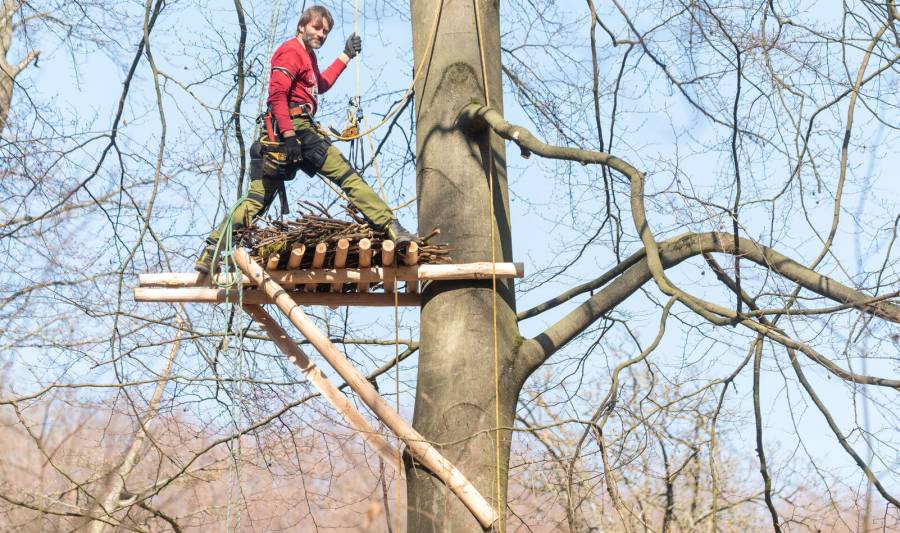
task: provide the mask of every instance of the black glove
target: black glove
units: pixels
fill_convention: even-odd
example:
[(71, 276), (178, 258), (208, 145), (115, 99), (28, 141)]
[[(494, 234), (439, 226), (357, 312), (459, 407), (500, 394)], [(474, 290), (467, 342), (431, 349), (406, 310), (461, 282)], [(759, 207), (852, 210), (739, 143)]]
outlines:
[(299, 164), (303, 158), (302, 156), (301, 143), (297, 136), (296, 135), (285, 138), (285, 154), (288, 162), (292, 164)]
[(352, 59), (361, 52), (362, 45), (361, 44), (361, 37), (354, 33), (348, 37), (348, 38), (345, 44), (344, 52), (348, 57)]

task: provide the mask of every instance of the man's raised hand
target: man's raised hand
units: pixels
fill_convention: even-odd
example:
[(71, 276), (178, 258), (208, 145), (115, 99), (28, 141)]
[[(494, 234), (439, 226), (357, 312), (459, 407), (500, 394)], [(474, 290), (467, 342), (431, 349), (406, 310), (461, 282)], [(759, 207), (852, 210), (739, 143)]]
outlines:
[(354, 33), (349, 36), (345, 44), (344, 52), (348, 57), (352, 59), (361, 52), (362, 45), (361, 42), (361, 37), (354, 32)]

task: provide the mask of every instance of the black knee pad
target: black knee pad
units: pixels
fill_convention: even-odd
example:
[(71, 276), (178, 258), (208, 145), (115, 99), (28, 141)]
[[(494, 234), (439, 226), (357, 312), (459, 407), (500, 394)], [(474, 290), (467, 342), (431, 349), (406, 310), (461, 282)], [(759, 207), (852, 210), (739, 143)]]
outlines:
[(314, 176), (321, 169), (325, 162), (330, 144), (329, 140), (310, 129), (301, 129), (298, 134), (301, 143), (303, 160), (300, 167), (308, 176)]
[(354, 169), (353, 168), (349, 168), (346, 172), (335, 180), (335, 182), (337, 185), (342, 187), (346, 179), (356, 173)]
[(250, 145), (250, 157), (249, 170), (250, 180), (264, 178), (264, 163), (261, 148), (259, 141), (256, 141)]

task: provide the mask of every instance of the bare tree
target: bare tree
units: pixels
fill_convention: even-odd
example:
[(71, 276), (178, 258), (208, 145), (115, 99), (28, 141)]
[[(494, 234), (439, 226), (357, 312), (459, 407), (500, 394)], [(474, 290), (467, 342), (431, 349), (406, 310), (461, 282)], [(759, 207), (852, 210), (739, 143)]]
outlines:
[[(398, 313), (399, 321), (354, 310), (315, 310), (316, 320), (429, 440), (459, 467), (504, 517), (495, 530), (600, 531), (891, 530), (900, 520), (897, 499), (898, 278), (896, 185), (898, 20), (894, 3), (847, 3), (832, 11), (795, 2), (663, 3), (420, 0), (366, 6), (366, 68), (379, 73), (363, 100), (371, 115), (396, 103), (401, 93), (387, 66), (398, 19), (411, 22), (416, 98), (387, 122), (360, 162), (379, 173), (392, 204), (406, 203), (415, 180), (419, 230), (439, 229), (456, 262), (527, 260), (529, 276), (520, 283), (482, 281), (429, 284), (420, 313)], [(279, 3), (241, 1), (222, 12), (194, 3), (6, 2), (3, 57), (12, 66), (40, 49), (41, 68), (26, 60), (16, 75), (5, 65), (0, 224), (4, 275), (0, 283), (0, 341), (7, 366), (0, 391), (0, 433), (16, 450), (0, 459), (0, 521), (17, 529), (172, 530), (363, 528), (388, 531), (474, 531), (479, 526), (452, 494), (417, 463), (407, 458), (404, 481), (343, 424), (238, 306), (151, 306), (132, 303), (128, 293), (137, 272), (187, 269), (200, 239), (242, 190), (246, 143), (252, 133), (272, 44), (295, 25), (295, 13)], [(50, 61), (82, 76), (83, 52), (102, 52), (116, 81), (103, 99), (75, 111), (56, 101), (37, 73)], [(293, 193), (329, 204), (335, 198), (315, 181), (294, 180)], [(340, 32), (350, 27), (350, 5), (331, 2)], [(339, 122), (341, 97), (330, 97), (321, 121)]]

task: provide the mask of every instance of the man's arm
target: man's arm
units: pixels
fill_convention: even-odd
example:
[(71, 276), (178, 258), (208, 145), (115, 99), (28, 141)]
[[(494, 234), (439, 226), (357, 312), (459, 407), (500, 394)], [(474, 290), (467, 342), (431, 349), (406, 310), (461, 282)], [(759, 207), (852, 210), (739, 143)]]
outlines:
[(344, 50), (338, 57), (320, 76), (318, 82), (318, 89), (320, 93), (326, 92), (334, 83), (339, 76), (344, 70), (351, 59), (360, 53), (361, 49), (361, 38), (354, 32), (346, 41)]

